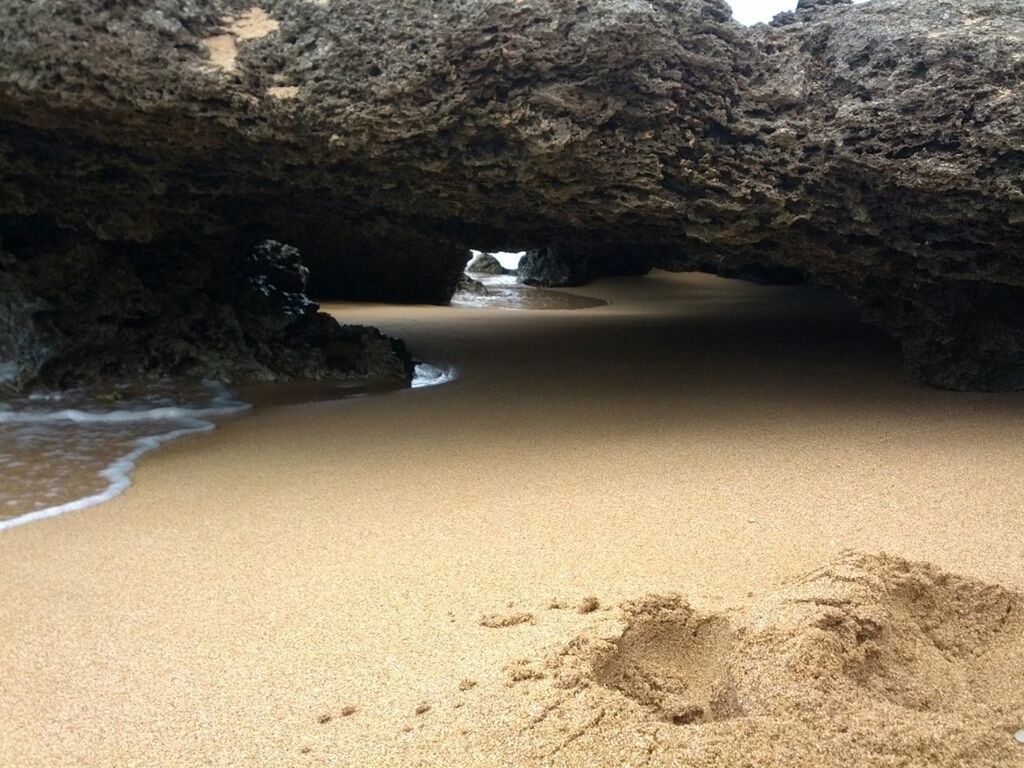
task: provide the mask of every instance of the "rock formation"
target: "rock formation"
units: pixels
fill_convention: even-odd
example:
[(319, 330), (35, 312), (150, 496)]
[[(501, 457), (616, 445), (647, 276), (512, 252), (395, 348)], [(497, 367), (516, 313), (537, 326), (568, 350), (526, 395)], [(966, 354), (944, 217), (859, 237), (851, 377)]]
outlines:
[(541, 248), (528, 250), (521, 260), (518, 269), (519, 282), (529, 285), (547, 287), (563, 287), (583, 285), (601, 277), (647, 274), (652, 267), (652, 254), (644, 249), (630, 249), (605, 245), (592, 242), (553, 242)]
[(154, 259), (140, 246), (101, 244), (81, 233), (61, 233), (39, 240), (15, 238), (10, 242), (20, 259), (0, 252), (4, 270), (0, 275), (0, 358), (12, 361), (2, 384), (16, 388), (35, 383), (61, 387), (105, 380), (132, 380), (154, 375), (212, 376), (224, 380), (321, 379), (364, 379), (382, 383), (409, 384), (413, 365), (403, 344), (369, 327), (341, 326), (305, 296), (306, 274), (296, 249), (270, 241), (259, 244), (248, 255), (222, 263), (182, 248), (165, 250)]
[(468, 274), (464, 274), (460, 279), (456, 288), (456, 294), (462, 294), (475, 297), (486, 296), (489, 294), (488, 288), (481, 282), (472, 277)]
[(505, 268), (496, 257), (487, 253), (479, 252), (474, 255), (465, 268), (466, 273), (472, 275), (487, 275), (496, 276), (512, 274), (512, 271)]
[[(25, 323), (41, 315), (61, 324), (68, 356), (89, 349), (89, 288), (116, 292), (129, 263), (153, 301), (202, 316), (231, 265), (270, 238), (298, 247), (310, 269), (313, 295), (444, 302), (456, 287), (468, 247), (623, 253), (616, 269), (639, 272), (651, 265), (732, 272), (777, 270), (841, 290), (902, 343), (911, 372), (940, 387), (1024, 389), (1024, 105), (1024, 7), (1016, 0), (876, 0), (860, 5), (808, 0), (770, 26), (741, 27), (722, 0), (456, 0), (450, 2), (339, 0), (154, 0), (143, 7), (97, 0), (55, 0), (45, 4), (0, 0), (0, 235), (5, 253), (0, 286), (0, 353), (30, 372), (46, 354)], [(94, 310), (129, 343), (139, 343), (133, 304), (122, 296), (112, 313)], [(198, 348), (219, 334), (215, 312), (191, 338)], [(183, 339), (180, 319), (169, 319), (159, 338)]]

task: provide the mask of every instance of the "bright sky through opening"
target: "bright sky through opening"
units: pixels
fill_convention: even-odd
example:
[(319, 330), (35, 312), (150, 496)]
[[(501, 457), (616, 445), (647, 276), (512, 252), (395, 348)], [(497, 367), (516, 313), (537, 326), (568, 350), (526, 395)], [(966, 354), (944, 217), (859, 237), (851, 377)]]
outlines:
[[(760, 22), (768, 22), (777, 14), (784, 11), (791, 11), (796, 9), (797, 0), (728, 0), (732, 7), (734, 18), (744, 24), (750, 25)], [(855, 0), (855, 2), (862, 2), (865, 0)]]
[(796, 0), (729, 0), (733, 10), (734, 18), (742, 23), (749, 25), (761, 22), (768, 22), (776, 14), (784, 11), (796, 9)]

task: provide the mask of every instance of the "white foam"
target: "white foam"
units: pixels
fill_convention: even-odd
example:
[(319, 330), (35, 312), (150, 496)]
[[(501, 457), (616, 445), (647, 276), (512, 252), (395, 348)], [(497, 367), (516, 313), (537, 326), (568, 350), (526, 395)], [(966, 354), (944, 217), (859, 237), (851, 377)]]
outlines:
[(67, 422), (81, 425), (96, 424), (125, 424), (155, 421), (169, 421), (199, 417), (203, 418), (229, 415), (240, 411), (238, 406), (215, 407), (198, 409), (174, 406), (166, 406), (137, 411), (121, 410), (106, 412), (92, 412), (75, 409), (66, 409), (54, 412), (40, 413), (9, 411), (0, 411), (0, 424), (37, 424)]
[(143, 437), (135, 441), (133, 450), (115, 461), (99, 473), (101, 477), (108, 481), (106, 488), (98, 493), (58, 505), (38, 510), (5, 520), (0, 520), (0, 531), (43, 519), (55, 517), (69, 512), (81, 510), (110, 500), (118, 496), (131, 486), (130, 474), (140, 457), (164, 443), (189, 434), (208, 431), (214, 428), (214, 423), (196, 419), (193, 425), (157, 435)]
[[(204, 405), (167, 404), (175, 395), (174, 390), (153, 392), (145, 396), (114, 404), (79, 392), (34, 394), (0, 404), (0, 427), (10, 427), (9, 434), (20, 449), (26, 449), (43, 462), (42, 466), (28, 467), (13, 454), (0, 452), (0, 466), (24, 474), (34, 470), (39, 485), (30, 499), (52, 498), (61, 494), (61, 488), (53, 486), (62, 468), (75, 465), (76, 460), (95, 460), (94, 450), (126, 440), (127, 451), (98, 470), (96, 474), (103, 486), (101, 490), (72, 500), (38, 509), (0, 521), (0, 531), (92, 507), (117, 497), (132, 485), (131, 474), (140, 458), (165, 443), (187, 435), (210, 431), (216, 426), (212, 419), (239, 413), (251, 407), (237, 400), (220, 385), (204, 382)], [(418, 363), (415, 368), (412, 389), (440, 386), (455, 379), (458, 371), (452, 366)], [(23, 504), (25, 500), (9, 499), (5, 506)], [(163, 428), (155, 434), (146, 432)]]
[[(63, 503), (35, 510), (0, 522), (0, 531), (36, 521), (91, 507), (114, 498), (131, 486), (131, 473), (140, 457), (167, 442), (191, 434), (212, 430), (215, 426), (212, 418), (234, 414), (249, 409), (249, 405), (235, 400), (224, 387), (206, 382), (204, 388), (215, 395), (204, 406), (162, 405), (147, 407), (150, 399), (144, 398), (111, 410), (101, 410), (111, 407), (95, 400), (84, 400), (81, 407), (47, 411), (45, 407), (69, 399), (83, 400), (81, 394), (57, 393), (31, 395), (22, 399), (20, 408), (7, 403), (0, 406), (0, 425), (17, 427), (17, 441), (24, 445), (48, 439), (53, 443), (52, 429), (80, 427), (85, 430), (122, 426), (129, 430), (134, 425), (143, 431), (159, 424), (173, 428), (154, 434), (141, 434), (128, 443), (129, 450), (96, 473), (105, 486), (100, 491)], [(42, 455), (58, 464), (82, 457), (72, 451), (65, 444), (56, 449), (44, 451)], [(59, 494), (59, 490), (52, 489), (43, 496), (52, 497)], [(19, 461), (6, 461), (7, 468), (19, 466)], [(157, 399), (166, 400), (166, 393)], [(90, 434), (77, 431), (77, 435)]]
[(416, 364), (414, 371), (414, 375), (411, 386), (414, 389), (439, 386), (452, 381), (457, 378), (458, 372), (454, 366), (446, 366), (442, 365), (438, 366), (422, 362)]

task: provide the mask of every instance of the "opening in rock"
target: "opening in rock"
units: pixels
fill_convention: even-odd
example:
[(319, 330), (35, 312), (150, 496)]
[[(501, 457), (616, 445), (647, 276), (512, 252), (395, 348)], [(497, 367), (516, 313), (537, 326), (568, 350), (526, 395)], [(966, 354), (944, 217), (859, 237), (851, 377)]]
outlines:
[[(472, 249), (470, 253), (470, 258), (467, 264), (467, 272), (472, 273), (495, 263), (503, 269), (505, 274), (514, 273), (518, 268), (521, 259), (525, 255), (525, 251), (515, 252), (488, 252)], [(491, 272), (482, 272), (486, 275)], [(490, 269), (495, 268), (491, 265)]]
[(451, 302), (454, 306), (482, 308), (548, 310), (567, 310), (591, 308), (606, 305), (605, 300), (559, 291), (546, 290), (534, 285), (524, 284), (519, 268), (527, 252), (487, 252), (474, 249), (470, 251), (470, 256)]

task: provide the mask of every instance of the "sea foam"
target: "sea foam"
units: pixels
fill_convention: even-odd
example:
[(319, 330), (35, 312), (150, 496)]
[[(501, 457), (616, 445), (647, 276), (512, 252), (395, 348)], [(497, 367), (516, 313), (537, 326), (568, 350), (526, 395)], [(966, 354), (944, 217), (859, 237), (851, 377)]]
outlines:
[[(171, 440), (215, 429), (216, 420), (244, 412), (252, 407), (216, 382), (163, 382), (141, 386), (125, 385), (106, 390), (88, 389), (14, 396), (0, 403), (0, 531), (94, 506), (122, 494), (131, 484), (131, 473), (142, 456)], [(454, 379), (457, 374), (453, 367), (421, 363), (416, 366), (412, 389), (439, 386)]]
[(213, 419), (247, 411), (249, 405), (238, 400), (223, 386), (209, 381), (187, 385), (163, 383), (140, 387), (121, 386), (105, 392), (87, 389), (15, 397), (0, 404), (0, 512), (0, 530), (90, 507), (118, 496), (131, 485), (131, 472), (140, 457), (170, 440), (215, 428)]

